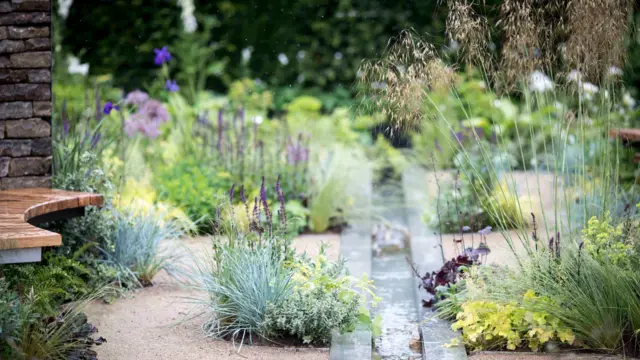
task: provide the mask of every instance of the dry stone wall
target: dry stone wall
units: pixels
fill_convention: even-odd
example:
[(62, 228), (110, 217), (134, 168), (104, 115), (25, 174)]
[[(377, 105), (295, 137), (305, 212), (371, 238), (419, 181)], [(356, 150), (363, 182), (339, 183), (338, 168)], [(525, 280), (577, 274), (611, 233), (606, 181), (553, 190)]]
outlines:
[(0, 0), (0, 189), (51, 186), (52, 145), (51, 138), (52, 93), (51, 82), (52, 50), (51, 31), (51, 0)]

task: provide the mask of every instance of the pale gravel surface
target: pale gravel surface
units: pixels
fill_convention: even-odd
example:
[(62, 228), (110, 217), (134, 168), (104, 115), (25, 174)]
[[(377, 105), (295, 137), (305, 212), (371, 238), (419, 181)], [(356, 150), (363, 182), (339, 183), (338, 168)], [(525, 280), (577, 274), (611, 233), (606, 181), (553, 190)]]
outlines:
[[(156, 285), (136, 292), (109, 305), (101, 302), (93, 303), (86, 311), (91, 323), (99, 329), (98, 335), (106, 338), (107, 342), (95, 348), (100, 360), (134, 360), (153, 359), (161, 360), (240, 359), (263, 360), (271, 359), (286, 360), (329, 360), (329, 353), (327, 349), (287, 348), (256, 346), (243, 346), (239, 354), (231, 343), (204, 337), (200, 327), (205, 320), (203, 316), (184, 322), (183, 320), (194, 307), (187, 298), (198, 298), (204, 294), (183, 288), (167, 276), (159, 275), (155, 281)], [(294, 246), (298, 252), (306, 251), (310, 256), (317, 255), (320, 244), (324, 242), (330, 245), (327, 254), (330, 259), (336, 259), (339, 253), (340, 236), (331, 235), (305, 235), (296, 239)], [(189, 249), (198, 255), (210, 248), (210, 238), (196, 238), (186, 240)]]

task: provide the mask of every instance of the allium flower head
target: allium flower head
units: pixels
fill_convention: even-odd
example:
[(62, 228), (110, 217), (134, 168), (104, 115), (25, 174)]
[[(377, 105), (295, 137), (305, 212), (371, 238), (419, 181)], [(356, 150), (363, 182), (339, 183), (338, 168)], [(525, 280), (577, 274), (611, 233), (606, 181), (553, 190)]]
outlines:
[(552, 80), (546, 75), (540, 71), (534, 71), (529, 78), (529, 90), (536, 92), (544, 92), (548, 91), (553, 90), (554, 84)]
[(119, 106), (110, 101), (107, 101), (104, 106), (103, 108), (103, 112), (105, 115), (109, 115), (113, 109), (114, 110), (119, 111)]
[(623, 70), (618, 67), (614, 66), (610, 66), (608, 70), (608, 75), (613, 76), (619, 76), (623, 75)]
[(131, 105), (140, 106), (146, 102), (149, 98), (149, 95), (145, 92), (142, 91), (138, 89), (128, 93), (125, 99), (125, 103)]
[(154, 49), (155, 54), (155, 58), (154, 60), (155, 64), (159, 66), (164, 64), (172, 59), (172, 57), (166, 46), (161, 47), (163, 48), (158, 49)]
[(170, 92), (178, 92), (180, 88), (175, 80), (167, 80), (164, 88)]
[(149, 121), (155, 122), (162, 123), (166, 122), (170, 120), (170, 115), (167, 109), (163, 103), (159, 101), (154, 99), (150, 99), (144, 103), (142, 107), (139, 111), (140, 115), (144, 115)]
[(581, 72), (575, 69), (569, 72), (567, 76), (567, 80), (571, 82), (575, 82), (577, 83), (582, 81), (582, 76)]

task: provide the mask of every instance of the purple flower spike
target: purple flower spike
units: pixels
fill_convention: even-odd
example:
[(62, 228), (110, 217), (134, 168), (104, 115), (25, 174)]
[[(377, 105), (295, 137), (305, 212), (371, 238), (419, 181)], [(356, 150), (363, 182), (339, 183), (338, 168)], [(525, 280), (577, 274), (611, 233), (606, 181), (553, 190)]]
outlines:
[(232, 203), (233, 203), (234, 197), (235, 188), (235, 184), (233, 184), (230, 189), (229, 192), (229, 202)]
[(93, 149), (97, 146), (100, 141), (102, 134), (97, 132), (97, 133), (94, 134), (91, 139), (90, 144), (91, 149)]
[(63, 124), (63, 130), (62, 134), (64, 138), (69, 132), (70, 130), (70, 124), (68, 120), (66, 119), (64, 119)]
[(175, 80), (167, 80), (164, 88), (170, 92), (178, 92), (180, 88)]
[(462, 142), (464, 140), (464, 136), (463, 132), (457, 132), (456, 134), (455, 132), (455, 137), (458, 142)]
[(242, 202), (246, 204), (247, 202), (247, 200), (245, 196), (244, 185), (242, 185), (240, 189), (240, 198)]
[(166, 46), (164, 46), (160, 49), (154, 49), (155, 54), (155, 58), (154, 60), (155, 64), (159, 66), (170, 61), (172, 57)]
[(265, 179), (263, 175), (260, 191), (260, 201), (263, 207), (267, 221), (267, 222), (270, 226), (272, 223), (271, 211), (270, 211), (266, 194), (265, 181)]
[(109, 115), (113, 109), (114, 110), (119, 111), (119, 106), (110, 101), (107, 101), (104, 106), (103, 111), (103, 112), (105, 115)]
[(436, 138), (435, 143), (435, 147), (438, 152), (442, 152), (442, 149), (438, 140)]
[(280, 204), (280, 211), (279, 209), (281, 223), (283, 226), (286, 225), (287, 220), (286, 215), (285, 201), (283, 192), (281, 188), (280, 181), (280, 175), (278, 175), (278, 178), (276, 184), (276, 193), (278, 197)]
[(217, 133), (218, 137), (217, 142), (217, 148), (220, 153), (222, 150), (222, 146), (223, 126), (223, 110), (221, 107), (218, 112), (218, 118), (217, 120), (218, 124)]
[(266, 203), (267, 198), (266, 196), (265, 179), (263, 175), (262, 179), (260, 191), (260, 201), (264, 203)]

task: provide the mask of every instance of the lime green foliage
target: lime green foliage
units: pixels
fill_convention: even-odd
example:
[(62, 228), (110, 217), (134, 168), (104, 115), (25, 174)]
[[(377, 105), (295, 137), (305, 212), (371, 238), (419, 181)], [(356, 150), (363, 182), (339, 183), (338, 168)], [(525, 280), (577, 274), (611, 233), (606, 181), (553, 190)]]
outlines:
[(353, 181), (367, 161), (357, 149), (349, 149), (337, 145), (327, 150), (317, 149), (312, 160), (315, 166), (309, 168), (309, 187), (308, 191), (309, 197), (309, 226), (310, 230), (317, 233), (324, 232), (332, 226), (342, 224), (347, 217), (354, 215), (358, 183)]
[(296, 98), (286, 107), (289, 112), (296, 113), (311, 114), (315, 114), (319, 113), (322, 107), (322, 104), (320, 100), (314, 97), (306, 95), (304, 95)]
[(287, 217), (288, 229), (296, 234), (301, 233), (308, 225), (308, 217), (310, 212), (307, 208), (303, 206), (301, 202), (297, 200), (288, 200), (285, 205), (286, 213)]
[(259, 85), (253, 80), (248, 78), (245, 78), (232, 82), (229, 88), (229, 92), (228, 96), (230, 101), (238, 108), (243, 107), (250, 109), (263, 110), (263, 111), (269, 109), (273, 103), (273, 96), (271, 92), (265, 89), (264, 85)]
[(152, 181), (158, 193), (158, 200), (167, 202), (184, 210), (190, 219), (197, 222), (201, 231), (210, 231), (211, 227), (210, 222), (214, 219), (217, 209), (220, 204), (219, 199), (232, 187), (231, 175), (223, 171), (218, 171), (201, 163), (193, 157), (179, 158), (175, 163), (159, 167)]
[(363, 291), (372, 292), (372, 284), (366, 280), (359, 282), (355, 279), (343, 275), (344, 271), (343, 263), (335, 263), (327, 261), (323, 248), (316, 261), (312, 261), (305, 258), (300, 258), (288, 265), (294, 270), (292, 279), (293, 289), (292, 295), (278, 305), (270, 305), (265, 316), (264, 328), (271, 334), (285, 334), (300, 339), (305, 343), (328, 343), (331, 338), (331, 331), (335, 329), (339, 331), (353, 331), (358, 323), (362, 321), (371, 325), (371, 318), (361, 310), (363, 296), (353, 288), (357, 282), (362, 287)]
[(547, 306), (553, 305), (552, 299), (536, 296), (533, 291), (528, 291), (520, 304), (516, 302), (502, 303), (487, 301), (470, 301), (462, 305), (462, 311), (457, 316), (457, 321), (452, 325), (453, 329), (461, 329), (464, 342), (474, 350), (506, 349), (513, 350), (526, 346), (534, 351), (538, 351), (548, 342), (553, 340), (571, 345), (575, 340), (575, 334), (557, 318), (546, 312), (533, 310), (542, 302)]
[(607, 213), (605, 218), (601, 221), (595, 216), (588, 220), (587, 226), (582, 231), (582, 238), (584, 242), (585, 249), (596, 259), (600, 261), (609, 260), (615, 264), (624, 263), (633, 250), (633, 245), (625, 243), (625, 239), (622, 236), (622, 226), (615, 227), (611, 224), (612, 220)]

